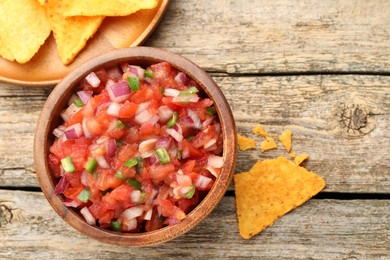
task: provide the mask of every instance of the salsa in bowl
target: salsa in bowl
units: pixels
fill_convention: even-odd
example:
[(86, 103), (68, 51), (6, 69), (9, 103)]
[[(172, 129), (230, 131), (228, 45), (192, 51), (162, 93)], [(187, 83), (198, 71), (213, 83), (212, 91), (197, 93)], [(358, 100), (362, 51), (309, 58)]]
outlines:
[(206, 217), (222, 198), (231, 180), (234, 169), (236, 152), (235, 127), (231, 111), (220, 89), (208, 75), (193, 63), (177, 55), (154, 48), (137, 47), (112, 52), (94, 59), (77, 69), (64, 79), (53, 91), (44, 106), (37, 127), (34, 146), (35, 163), (39, 182), (45, 195), (53, 207), (64, 220), (79, 231), (105, 242), (130, 246), (152, 245), (172, 239), (188, 231)]

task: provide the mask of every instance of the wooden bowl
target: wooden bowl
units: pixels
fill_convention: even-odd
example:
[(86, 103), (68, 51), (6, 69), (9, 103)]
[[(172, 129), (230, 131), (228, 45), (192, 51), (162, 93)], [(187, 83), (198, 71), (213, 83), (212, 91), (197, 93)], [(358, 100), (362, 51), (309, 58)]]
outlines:
[[(200, 222), (213, 210), (222, 198), (231, 182), (235, 167), (237, 150), (235, 122), (230, 108), (226, 99), (218, 86), (202, 69), (190, 61), (178, 55), (159, 49), (147, 47), (135, 47), (126, 49), (120, 49), (104, 54), (89, 61), (77, 68), (60, 82), (54, 89), (45, 103), (37, 124), (34, 143), (34, 155), (35, 167), (39, 183), (47, 199), (56, 212), (71, 226), (82, 233), (100, 241), (121, 246), (146, 246), (165, 242), (173, 239), (195, 227)], [(196, 208), (189, 213), (186, 218), (176, 225), (164, 227), (155, 231), (140, 233), (119, 233), (89, 225), (77, 211), (67, 207), (63, 204), (64, 196), (53, 194), (57, 181), (50, 172), (48, 161), (49, 149), (54, 140), (52, 130), (62, 122), (59, 114), (67, 105), (68, 100), (82, 78), (91, 72), (101, 67), (106, 68), (125, 62), (145, 67), (162, 61), (167, 61), (175, 68), (183, 72), (196, 81), (203, 90), (214, 103), (221, 125), (223, 137), (223, 151), (224, 165), (220, 175), (209, 192)]]

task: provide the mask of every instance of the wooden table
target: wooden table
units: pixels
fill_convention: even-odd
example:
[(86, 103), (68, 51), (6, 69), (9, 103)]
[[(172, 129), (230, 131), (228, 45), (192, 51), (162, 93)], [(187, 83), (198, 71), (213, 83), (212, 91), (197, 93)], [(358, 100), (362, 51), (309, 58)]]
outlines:
[[(32, 147), (35, 124), (44, 103), (52, 88), (28, 88), (0, 82), (0, 259), (75, 259), (194, 258), (211, 258), (216, 259), (249, 257), (258, 258), (369, 259), (390, 259), (390, 2), (385, 0), (359, 1), (346, 0), (312, 1), (286, 0), (275, 1), (173, 0), (159, 26), (145, 45), (167, 49), (187, 57), (209, 72), (225, 94), (233, 110), (239, 134), (250, 136), (252, 127), (260, 124), (274, 134), (288, 128), (293, 131), (293, 150), (298, 153), (307, 153), (311, 156), (304, 166), (324, 177), (328, 183), (326, 189), (313, 199), (283, 217), (260, 234), (249, 240), (244, 240), (239, 236), (236, 217), (233, 185), (216, 210), (195, 229), (175, 240), (155, 247), (134, 249), (103, 244), (82, 235), (65, 224), (49, 205), (42, 194), (36, 179), (33, 163)], [(236, 173), (247, 170), (256, 160), (288, 154), (280, 148), (264, 153), (256, 150), (239, 153)]]

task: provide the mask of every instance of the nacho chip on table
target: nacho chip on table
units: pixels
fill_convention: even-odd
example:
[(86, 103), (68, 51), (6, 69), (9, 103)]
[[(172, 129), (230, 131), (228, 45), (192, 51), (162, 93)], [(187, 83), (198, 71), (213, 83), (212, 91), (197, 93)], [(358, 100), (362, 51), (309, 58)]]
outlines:
[(304, 161), (307, 159), (308, 159), (308, 154), (301, 154), (297, 155), (294, 159), (294, 163), (298, 165), (299, 165)]
[(100, 15), (107, 16), (126, 16), (136, 12), (142, 9), (152, 9), (156, 7), (158, 3), (158, 0), (114, 0), (110, 1), (104, 0), (66, 0), (66, 5), (64, 8), (64, 16), (96, 16)]
[(256, 126), (253, 130), (253, 133), (258, 136), (262, 136), (265, 137), (269, 136), (268, 132), (260, 125)]
[(309, 171), (304, 168), (297, 165), (283, 157), (278, 157), (277, 159), (258, 161), (249, 172), (245, 172), (234, 175), (234, 182), (236, 197), (236, 204), (240, 235), (244, 238), (248, 239), (259, 233), (267, 227), (270, 226), (279, 218), (295, 208), (301, 205), (319, 192), (325, 187), (325, 183), (324, 179), (314, 173)]
[(41, 46), (49, 36), (51, 31), (49, 21), (45, 15), (45, 11), (41, 5), (35, 0), (0, 0), (0, 34), (2, 39), (2, 43), (6, 46), (1, 48), (1, 55), (5, 58), (13, 57), (18, 63), (26, 63), (36, 54)]
[(292, 134), (291, 130), (288, 130), (288, 129), (284, 131), (283, 132), (279, 137), (279, 139), (282, 144), (288, 153), (289, 152), (291, 151), (292, 143)]
[(85, 47), (86, 43), (95, 33), (101, 24), (105, 16), (100, 16), (84, 17), (80, 16), (70, 17), (64, 17), (63, 14), (68, 2), (67, 0), (48, 0), (44, 6), (52, 28), (57, 46), (57, 48), (61, 61), (66, 65), (72, 62), (78, 53)]
[(254, 139), (248, 138), (244, 136), (237, 134), (237, 140), (239, 148), (242, 151), (250, 149), (254, 149), (256, 148), (256, 144)]
[(277, 144), (273, 138), (268, 136), (267, 136), (265, 140), (260, 143), (261, 151), (264, 152), (270, 150), (275, 149), (277, 148)]

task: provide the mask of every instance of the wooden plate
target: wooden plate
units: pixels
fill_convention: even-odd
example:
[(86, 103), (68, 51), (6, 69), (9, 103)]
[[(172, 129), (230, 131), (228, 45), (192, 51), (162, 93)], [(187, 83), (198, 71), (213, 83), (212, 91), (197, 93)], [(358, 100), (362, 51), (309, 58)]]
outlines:
[(72, 63), (67, 66), (63, 65), (58, 55), (56, 48), (56, 44), (52, 34), (49, 37), (36, 55), (28, 63), (20, 64), (0, 58), (0, 81), (2, 81), (14, 84), (34, 87), (54, 85), (58, 83), (62, 78), (81, 64), (93, 57), (118, 48), (137, 46), (141, 44), (152, 32), (157, 25), (167, 7), (169, 0), (159, 0), (158, 6), (151, 10), (142, 10), (134, 14), (123, 17), (106, 17), (97, 33), (88, 42), (86, 46), (78, 55)]

